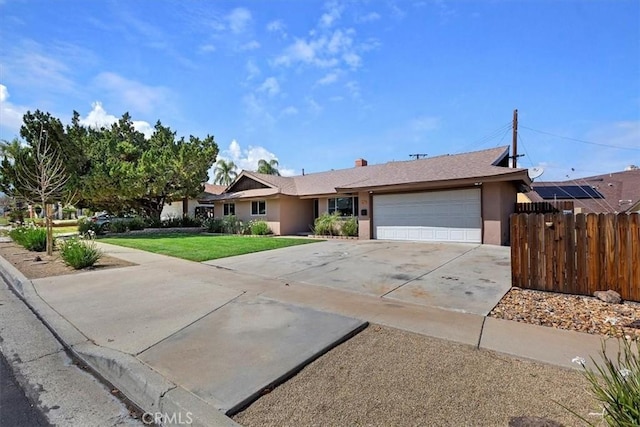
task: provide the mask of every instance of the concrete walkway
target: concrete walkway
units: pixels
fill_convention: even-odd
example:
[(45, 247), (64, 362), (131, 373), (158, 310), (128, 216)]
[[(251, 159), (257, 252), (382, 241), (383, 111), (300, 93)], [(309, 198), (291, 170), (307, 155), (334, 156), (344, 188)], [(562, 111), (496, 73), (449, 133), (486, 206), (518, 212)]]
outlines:
[[(118, 269), (102, 270), (28, 281), (1, 257), (0, 273), (56, 332), (66, 346), (146, 411), (188, 415), (196, 425), (235, 425), (225, 414), (235, 412), (248, 404), (264, 390), (284, 381), (309, 362), (373, 322), (570, 368), (571, 358), (597, 356), (601, 342), (597, 336), (488, 318), (481, 314), (447, 310), (405, 298), (383, 298), (372, 292), (356, 292), (336, 286), (327, 287), (296, 281), (296, 270), (286, 277), (267, 277), (215, 265), (196, 263), (122, 247), (100, 244), (105, 253), (139, 265)], [(324, 242), (308, 246), (322, 251)]]

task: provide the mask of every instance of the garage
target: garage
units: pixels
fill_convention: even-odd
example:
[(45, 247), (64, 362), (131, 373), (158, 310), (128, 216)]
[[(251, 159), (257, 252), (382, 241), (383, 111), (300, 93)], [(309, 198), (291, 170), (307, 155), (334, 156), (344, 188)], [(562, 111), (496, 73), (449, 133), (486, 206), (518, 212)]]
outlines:
[(481, 191), (478, 187), (469, 189), (392, 194), (384, 194), (374, 195), (372, 208), (373, 220), (373, 233), (375, 239), (441, 242), (455, 242), (482, 243)]

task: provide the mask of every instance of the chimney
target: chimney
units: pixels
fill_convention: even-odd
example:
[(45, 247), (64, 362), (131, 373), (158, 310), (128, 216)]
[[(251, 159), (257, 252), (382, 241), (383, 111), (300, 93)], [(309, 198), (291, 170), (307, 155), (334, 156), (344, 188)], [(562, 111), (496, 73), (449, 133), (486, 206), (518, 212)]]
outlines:
[(368, 163), (367, 162), (365, 159), (360, 158), (355, 160), (355, 167), (362, 167), (367, 166)]

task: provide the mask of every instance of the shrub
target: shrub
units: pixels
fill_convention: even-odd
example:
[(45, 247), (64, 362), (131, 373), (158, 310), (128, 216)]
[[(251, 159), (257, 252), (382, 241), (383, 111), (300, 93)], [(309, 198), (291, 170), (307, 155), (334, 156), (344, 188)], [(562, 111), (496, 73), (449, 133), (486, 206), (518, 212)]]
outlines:
[(267, 235), (272, 234), (272, 231), (266, 221), (252, 221), (248, 224), (250, 225), (251, 234), (254, 235)]
[(45, 228), (30, 226), (22, 226), (12, 229), (9, 234), (9, 235), (13, 241), (30, 251), (42, 252), (46, 250), (46, 238), (47, 234)]
[[(576, 356), (573, 361), (581, 365), (584, 369), (583, 374), (590, 384), (591, 390), (596, 399), (604, 405), (603, 417), (608, 426), (640, 426), (640, 340), (636, 340), (634, 345), (630, 340), (621, 339), (617, 341), (620, 346), (616, 360), (612, 360), (606, 353), (606, 344), (603, 339), (601, 353), (603, 363), (599, 364), (591, 357), (596, 369), (585, 368), (585, 359)], [(593, 425), (570, 409), (564, 407), (588, 424)]]
[(209, 218), (205, 220), (204, 220), (203, 224), (206, 229), (207, 232), (212, 233), (223, 233), (224, 231), (224, 223), (222, 219), (216, 218)]
[(81, 240), (77, 238), (72, 238), (60, 244), (60, 250), (61, 256), (66, 264), (76, 269), (80, 269), (92, 266), (97, 262), (102, 255), (101, 251), (97, 247), (95, 242), (93, 239), (85, 240)]
[(136, 216), (129, 221), (128, 224), (130, 230), (142, 230), (144, 229), (146, 224), (143, 218)]
[(222, 219), (223, 225), (223, 232), (230, 234), (243, 234), (244, 230), (244, 226), (241, 220), (239, 220), (235, 215), (226, 216)]
[(162, 221), (158, 218), (146, 217), (144, 218), (145, 224), (145, 228), (158, 228), (162, 227)]
[(22, 209), (13, 209), (8, 213), (9, 221), (15, 223), (17, 222), (22, 223), (27, 213), (26, 210)]
[(324, 213), (318, 217), (315, 221), (314, 226), (314, 234), (319, 235), (337, 235), (337, 224), (339, 220), (339, 215), (335, 212), (332, 214)]
[(104, 234), (104, 226), (100, 226), (97, 224), (85, 218), (78, 220), (78, 231), (81, 236), (88, 235), (90, 231), (97, 235)]
[(358, 235), (358, 222), (356, 217), (350, 217), (343, 222), (341, 227), (340, 232), (343, 236), (348, 236), (352, 237)]
[(109, 223), (108, 228), (110, 232), (115, 233), (123, 233), (127, 232), (129, 228), (128, 221), (122, 220), (114, 220)]
[(202, 221), (201, 219), (192, 217), (187, 215), (188, 216), (183, 216), (181, 219), (181, 226), (184, 227), (201, 227), (202, 225)]

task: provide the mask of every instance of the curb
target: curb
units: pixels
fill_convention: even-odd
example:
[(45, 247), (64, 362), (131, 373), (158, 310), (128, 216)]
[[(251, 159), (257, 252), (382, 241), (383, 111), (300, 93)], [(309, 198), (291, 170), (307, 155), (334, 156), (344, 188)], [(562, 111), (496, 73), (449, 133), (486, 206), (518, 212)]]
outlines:
[(147, 423), (154, 423), (167, 426), (178, 425), (236, 427), (241, 426), (211, 405), (180, 386), (170, 381), (132, 355), (96, 345), (69, 322), (49, 306), (38, 294), (32, 282), (6, 260), (0, 256), (0, 277), (35, 314), (53, 334), (67, 351), (92, 369), (102, 379), (121, 391), (124, 396), (145, 413), (142, 422)]

